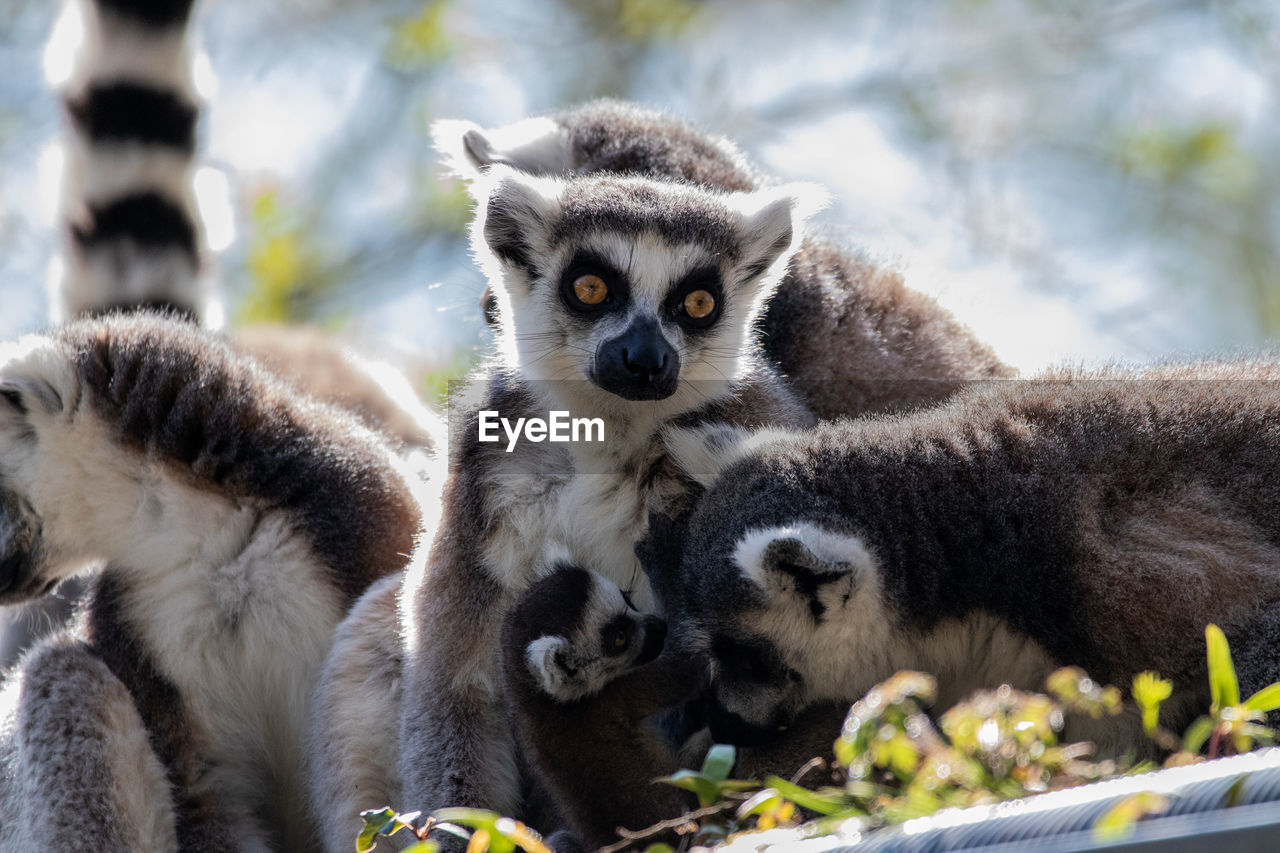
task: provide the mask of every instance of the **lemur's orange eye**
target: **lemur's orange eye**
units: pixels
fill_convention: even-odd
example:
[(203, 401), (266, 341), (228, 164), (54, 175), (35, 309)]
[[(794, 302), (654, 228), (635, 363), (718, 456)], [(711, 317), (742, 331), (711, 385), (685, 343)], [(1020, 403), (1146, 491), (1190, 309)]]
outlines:
[(587, 274), (578, 277), (573, 283), (573, 291), (578, 300), (587, 305), (598, 305), (608, 297), (608, 287), (600, 277), (592, 274)]
[(715, 297), (708, 291), (704, 289), (693, 290), (683, 299), (683, 307), (686, 314), (690, 317), (696, 319), (703, 319), (710, 315), (715, 309)]

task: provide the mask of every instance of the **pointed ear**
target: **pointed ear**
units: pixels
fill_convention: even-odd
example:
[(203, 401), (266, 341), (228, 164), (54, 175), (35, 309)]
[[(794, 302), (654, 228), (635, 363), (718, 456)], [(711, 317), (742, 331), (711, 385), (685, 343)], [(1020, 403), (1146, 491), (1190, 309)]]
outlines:
[(431, 134), (436, 148), (451, 171), (463, 180), (473, 180), (493, 165), (505, 165), (533, 175), (550, 175), (566, 173), (572, 169), (572, 145), (567, 129), (549, 118), (532, 118), (492, 130), (486, 130), (471, 122), (458, 120), (443, 120), (432, 123)]
[(807, 606), (815, 620), (821, 621), (828, 609), (843, 606), (857, 590), (860, 584), (874, 576), (876, 564), (873, 556), (859, 537), (806, 523), (750, 531), (741, 538), (735, 548), (734, 557), (745, 579), (767, 593), (796, 596)]
[(27, 335), (17, 341), (0, 343), (0, 412), (9, 411), (24, 415), (37, 408), (54, 415), (63, 410), (63, 398), (58, 386), (71, 387), (66, 359), (46, 336), (38, 335)]
[(551, 231), (560, 209), (559, 198), (564, 185), (554, 180), (527, 176), (504, 166), (493, 166), (484, 181), (477, 181), (472, 190), (484, 193), (476, 196), (482, 205), (482, 212), (474, 226), (491, 252), (502, 262), (522, 268), (531, 274), (535, 274), (534, 258), (547, 252)]
[(739, 201), (742, 218), (741, 232), (744, 249), (742, 255), (743, 281), (756, 280), (776, 265), (785, 265), (800, 243), (802, 227), (807, 219), (827, 205), (829, 198), (825, 190), (814, 184), (793, 183), (742, 195)]
[(561, 651), (570, 647), (570, 643), (565, 637), (544, 635), (528, 644), (525, 650), (525, 661), (526, 665), (546, 694), (559, 698), (567, 690), (567, 674), (557, 658)]

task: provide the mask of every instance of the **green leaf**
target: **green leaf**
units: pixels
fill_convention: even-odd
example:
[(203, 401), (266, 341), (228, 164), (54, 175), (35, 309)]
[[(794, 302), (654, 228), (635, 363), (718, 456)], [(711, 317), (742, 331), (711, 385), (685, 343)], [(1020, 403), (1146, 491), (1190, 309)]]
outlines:
[(1141, 792), (1121, 799), (1098, 818), (1093, 827), (1094, 840), (1103, 843), (1124, 839), (1130, 835), (1137, 821), (1150, 814), (1158, 814), (1164, 812), (1169, 806), (1169, 798), (1150, 792)]
[(1171, 681), (1161, 678), (1156, 672), (1146, 671), (1134, 676), (1132, 694), (1135, 701), (1141, 709), (1144, 729), (1148, 735), (1154, 735), (1158, 727), (1158, 715), (1160, 704), (1171, 696), (1173, 685)]
[(1239, 704), (1239, 692), (1238, 683), (1227, 640), (1221, 629), (1216, 625), (1211, 623), (1205, 628), (1209, 676), (1213, 705), (1216, 710)]
[(1261, 689), (1248, 698), (1244, 704), (1247, 710), (1266, 713), (1280, 708), (1280, 681)]
[(783, 796), (801, 807), (823, 815), (830, 815), (849, 807), (840, 796), (821, 794), (817, 793), (779, 777), (771, 776), (766, 779), (766, 785), (776, 790)]
[(679, 788), (693, 792), (697, 797), (701, 807), (706, 807), (714, 804), (720, 800), (720, 789), (718, 785), (695, 771), (687, 770), (682, 770), (671, 776), (658, 778), (655, 781), (672, 785)]
[(360, 816), (364, 823), (356, 841), (357, 853), (367, 853), (375, 848), (377, 836), (385, 834), (381, 831), (389, 825), (395, 825), (396, 813), (389, 806), (382, 809), (368, 810), (361, 812)]
[(1249, 774), (1240, 774), (1231, 784), (1224, 799), (1223, 808), (1232, 808), (1241, 804), (1243, 800), (1244, 788)]
[(736, 761), (736, 749), (733, 745), (715, 744), (708, 751), (703, 763), (701, 775), (714, 782), (722, 782), (728, 778)]
[(367, 853), (376, 847), (376, 839), (378, 835), (378, 827), (367, 823), (360, 832), (356, 841), (356, 847), (357, 853)]
[(1206, 716), (1202, 716), (1193, 722), (1187, 729), (1184, 735), (1183, 742), (1184, 749), (1189, 752), (1198, 754), (1212, 733), (1215, 724), (1213, 718)]
[(739, 806), (736, 813), (738, 819), (743, 820), (768, 808), (772, 805), (782, 800), (782, 798), (777, 790), (772, 788), (766, 788), (757, 792)]

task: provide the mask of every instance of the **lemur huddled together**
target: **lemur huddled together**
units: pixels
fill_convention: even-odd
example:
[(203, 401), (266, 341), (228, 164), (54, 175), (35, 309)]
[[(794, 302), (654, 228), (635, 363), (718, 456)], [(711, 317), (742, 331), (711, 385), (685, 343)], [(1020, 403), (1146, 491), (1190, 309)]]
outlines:
[[(737, 744), (738, 775), (790, 774), (829, 750), (850, 703), (901, 668), (937, 673), (941, 708), (982, 687), (1039, 688), (1052, 669), (1074, 663), (1109, 681), (1157, 668), (1177, 685), (1163, 712), (1176, 729), (1207, 704), (1201, 636), (1208, 621), (1228, 630), (1246, 690), (1277, 680), (1273, 639), (1280, 629), (1280, 362), (1260, 359), (1045, 373), (1023, 381), (953, 316), (860, 253), (812, 232), (825, 191), (762, 174), (733, 143), (660, 112), (608, 100), (490, 130), (460, 120), (435, 126), (436, 144), (476, 201), (470, 236), (496, 344), (449, 402), (450, 431), (401, 374), (363, 360), (319, 332), (220, 330), (192, 186), (199, 105), (190, 76), (189, 1), (77, 0), (86, 36), (63, 94), (68, 130), (64, 276), (53, 293), (54, 327), (0, 347), (0, 605), (55, 601), (44, 637), (15, 622), (9, 645), (33, 644), (9, 670), (0, 693), (0, 851), (63, 850), (73, 835), (108, 850), (350, 850), (366, 809), (486, 808), (528, 821), (560, 852), (601, 847), (691, 809), (683, 791), (650, 781), (696, 763), (712, 742)], [(557, 411), (599, 425), (602, 441), (491, 440), (485, 424), (552, 420)], [(1067, 721), (1069, 734), (1118, 751), (1142, 748), (1136, 715)], [(88, 588), (70, 620), (49, 591), (77, 575)], [(406, 833), (378, 841), (396, 850), (412, 841)]]

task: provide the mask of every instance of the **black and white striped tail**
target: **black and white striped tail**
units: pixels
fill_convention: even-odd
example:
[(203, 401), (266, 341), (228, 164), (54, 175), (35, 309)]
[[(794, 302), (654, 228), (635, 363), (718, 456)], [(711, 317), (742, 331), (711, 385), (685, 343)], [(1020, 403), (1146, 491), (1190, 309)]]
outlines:
[(206, 251), (194, 190), (197, 119), (200, 105), (193, 74), (193, 52), (188, 40), (187, 26), (194, 0), (69, 0), (81, 16), (83, 33), (69, 78), (60, 87), (67, 127), (62, 206), (65, 245), (64, 270), (53, 286), (52, 309), (55, 320), (143, 307), (168, 309), (199, 322), (206, 322), (214, 307), (207, 279), (201, 274)]

